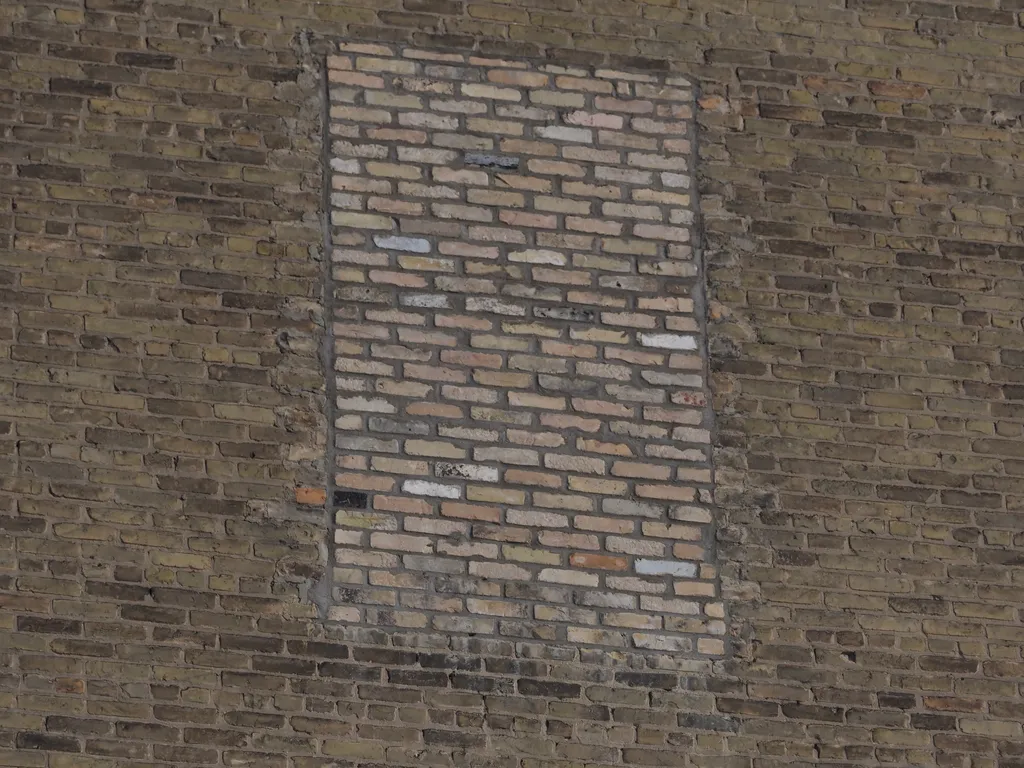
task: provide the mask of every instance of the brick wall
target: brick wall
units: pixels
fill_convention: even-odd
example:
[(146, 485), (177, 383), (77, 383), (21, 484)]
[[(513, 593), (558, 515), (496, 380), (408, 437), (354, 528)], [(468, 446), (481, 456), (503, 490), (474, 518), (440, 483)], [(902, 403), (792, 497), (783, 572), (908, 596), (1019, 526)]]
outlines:
[[(1019, 0), (936, 1), (540, 0), (510, 4), (470, 0), (220, 1), (199, 4), (133, 0), (13, 1), (0, 7), (0, 542), (0, 763), (20, 767), (112, 768), (166, 765), (253, 765), (289, 768), (494, 765), (503, 768), (689, 765), (719, 768), (899, 764), (1014, 768), (1024, 764), (1019, 569), (1024, 498), (1024, 285), (1019, 192), (1024, 34)], [(691, 80), (697, 89), (699, 229), (707, 270), (718, 567), (731, 649), (724, 659), (498, 635), (477, 636), (364, 623), (324, 625), (317, 607), (329, 602), (328, 405), (328, 226), (327, 59), (341, 39), (420, 47)]]

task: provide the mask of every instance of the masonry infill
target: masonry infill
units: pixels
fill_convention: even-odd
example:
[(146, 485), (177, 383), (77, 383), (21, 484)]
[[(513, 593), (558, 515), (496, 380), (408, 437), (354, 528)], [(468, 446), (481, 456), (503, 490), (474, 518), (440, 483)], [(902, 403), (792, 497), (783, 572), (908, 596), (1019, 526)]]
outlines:
[(685, 78), (376, 45), (344, 44), (328, 59), (334, 403), (333, 600), (328, 619), (346, 624), (515, 637), (717, 656), (723, 652), (725, 626), (712, 545), (712, 481), (698, 258), (693, 247), (693, 91)]

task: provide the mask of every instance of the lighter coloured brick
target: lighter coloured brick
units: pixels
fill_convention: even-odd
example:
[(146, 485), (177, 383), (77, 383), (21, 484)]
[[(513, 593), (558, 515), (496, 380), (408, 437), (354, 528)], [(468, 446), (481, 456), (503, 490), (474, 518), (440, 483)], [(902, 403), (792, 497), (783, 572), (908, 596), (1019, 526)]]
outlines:
[(420, 238), (397, 236), (383, 236), (375, 235), (373, 238), (375, 245), (384, 249), (418, 253), (428, 253), (431, 249), (431, 245), (429, 241), (424, 238)]
[(553, 528), (566, 528), (570, 524), (567, 516), (555, 513), (523, 509), (509, 509), (506, 513), (505, 518), (507, 523), (513, 525), (520, 525), (530, 527)]
[(420, 480), (406, 480), (402, 485), (403, 492), (417, 495), (430, 496), (451, 499), (456, 499), (462, 497), (461, 488), (454, 486)]
[(539, 581), (590, 587), (597, 587), (599, 582), (599, 577), (595, 574), (585, 572), (551, 568), (544, 568), (539, 573), (537, 577)]
[(687, 335), (648, 333), (638, 333), (638, 339), (641, 346), (662, 349), (687, 350), (692, 350), (697, 349), (697, 345), (695, 337)]

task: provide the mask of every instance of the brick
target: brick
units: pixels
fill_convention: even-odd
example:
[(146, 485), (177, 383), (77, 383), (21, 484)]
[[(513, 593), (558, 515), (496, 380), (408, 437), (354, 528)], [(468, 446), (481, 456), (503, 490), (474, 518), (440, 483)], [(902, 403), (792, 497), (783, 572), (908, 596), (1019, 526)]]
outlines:
[(570, 564), (577, 567), (604, 570), (623, 571), (628, 568), (629, 563), (627, 558), (586, 553), (574, 553), (570, 558)]
[(430, 242), (423, 238), (418, 238), (394, 236), (383, 236), (375, 235), (373, 239), (375, 244), (380, 248), (418, 253), (426, 253), (430, 252), (431, 248)]
[(406, 480), (402, 485), (402, 490), (406, 493), (452, 499), (460, 498), (462, 494), (461, 490), (457, 486), (453, 486), (426, 481), (414, 480)]
[(594, 587), (598, 586), (598, 579), (597, 575), (576, 571), (572, 571), (553, 568), (543, 568), (538, 575), (539, 581)]

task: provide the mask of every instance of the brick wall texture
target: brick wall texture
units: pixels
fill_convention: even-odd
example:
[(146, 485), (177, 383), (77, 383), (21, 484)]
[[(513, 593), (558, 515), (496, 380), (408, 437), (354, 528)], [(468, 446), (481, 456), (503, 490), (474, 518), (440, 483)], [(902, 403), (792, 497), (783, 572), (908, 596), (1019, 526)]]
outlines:
[[(1024, 4), (1021, 0), (522, 0), (513, 3), (470, 0), (5, 0), (0, 14), (0, 764), (20, 768), (155, 768), (159, 766), (604, 768), (618, 766), (880, 766), (1023, 767), (1024, 251), (1022, 232)], [(608, 626), (603, 617), (625, 612), (658, 624), (665, 646), (636, 643), (642, 628)], [(694, 539), (652, 534), (642, 503)], [(663, 546), (659, 555), (612, 549), (613, 538)], [(698, 349), (644, 346), (645, 338), (696, 339)], [(614, 578), (664, 584), (665, 593), (635, 593)], [(541, 578), (546, 569), (591, 577), (583, 586)], [(645, 497), (640, 488), (661, 486), (693, 498)], [(437, 108), (451, 101), (486, 104), (484, 113)], [(643, 128), (681, 122), (694, 128), (677, 135)], [(646, 575), (644, 558), (684, 572)], [(691, 189), (667, 185), (665, 173), (693, 176)], [(699, 606), (679, 614), (643, 596)], [(473, 562), (508, 571), (470, 578)], [(516, 560), (514, 546), (558, 563)], [(650, 102), (650, 113), (623, 112), (626, 101)], [(602, 131), (642, 145), (608, 147)], [(485, 231), (521, 237), (525, 242), (487, 241)], [(647, 274), (652, 264), (673, 264), (679, 274)], [(602, 425), (593, 439), (579, 429), (590, 418)], [(529, 542), (488, 539), (522, 530)], [(699, 359), (705, 318), (708, 375)], [(415, 492), (454, 487), (458, 498)]]

